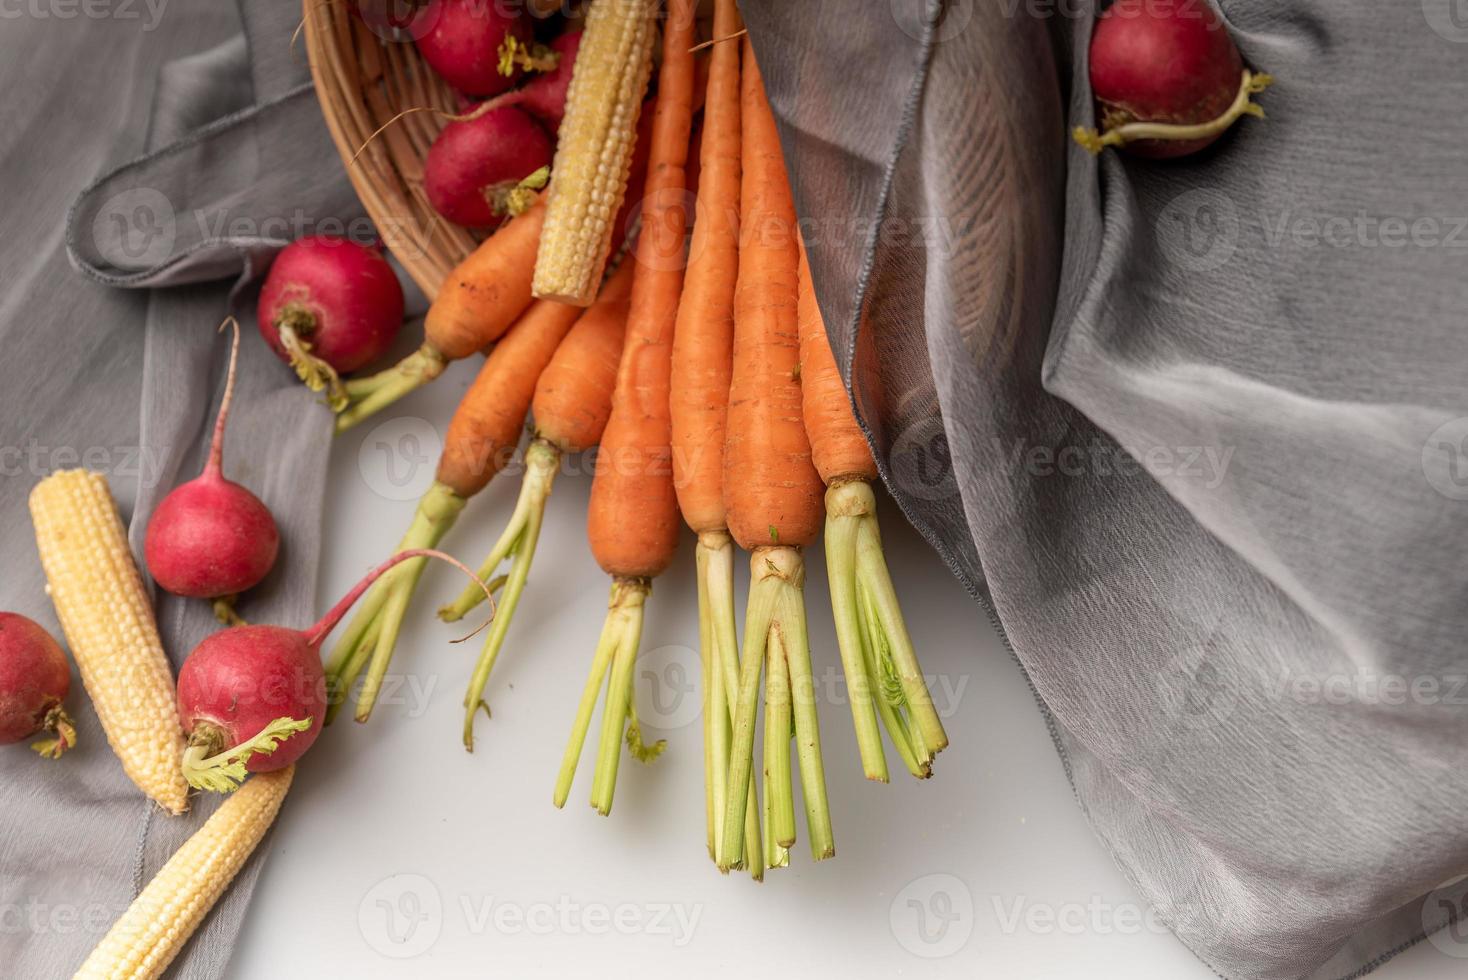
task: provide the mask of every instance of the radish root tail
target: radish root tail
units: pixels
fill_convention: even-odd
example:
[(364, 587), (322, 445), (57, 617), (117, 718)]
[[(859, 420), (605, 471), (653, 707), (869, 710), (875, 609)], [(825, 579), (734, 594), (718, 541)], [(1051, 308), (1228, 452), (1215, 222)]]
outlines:
[(1072, 134), (1074, 140), (1094, 156), (1099, 154), (1108, 146), (1120, 147), (1129, 143), (1146, 140), (1180, 141), (1185, 142), (1209, 138), (1224, 132), (1243, 116), (1265, 119), (1265, 110), (1251, 98), (1274, 83), (1274, 77), (1266, 73), (1254, 73), (1246, 69), (1242, 74), (1241, 84), (1234, 103), (1223, 113), (1214, 119), (1203, 123), (1188, 125), (1142, 122), (1126, 122), (1106, 128), (1104, 133), (1088, 127), (1076, 127)]

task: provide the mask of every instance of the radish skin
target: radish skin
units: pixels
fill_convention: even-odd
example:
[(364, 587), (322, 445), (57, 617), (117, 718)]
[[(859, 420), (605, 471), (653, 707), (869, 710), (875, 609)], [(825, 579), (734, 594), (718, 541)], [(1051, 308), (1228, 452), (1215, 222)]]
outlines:
[(239, 340), (239, 323), (232, 318), (233, 334), (229, 371), (204, 473), (168, 493), (148, 522), (143, 549), (149, 571), (162, 588), (177, 595), (212, 600), (217, 619), (229, 626), (241, 622), (232, 609), (236, 596), (261, 582), (274, 565), (279, 549), (279, 533), (269, 509), (250, 490), (224, 477), (222, 469), (224, 435), (235, 385)]
[(393, 270), (378, 248), (370, 248), (340, 236), (312, 235), (291, 243), (275, 258), (260, 294), (257, 317), (262, 336), (281, 359), (292, 366), (311, 390), (327, 392), (328, 403), (338, 412), (347, 402), (340, 375), (356, 371), (384, 355), (401, 329), (405, 306), (404, 293)]
[(52, 733), (52, 737), (33, 743), (33, 748), (43, 756), (55, 759), (76, 744), (76, 735), (73, 723), (62, 707), (70, 688), (70, 668), (60, 647), (45, 629), (27, 617), (14, 613), (0, 612), (0, 745), (16, 743), (43, 731)]
[(1166, 159), (1193, 154), (1212, 144), (1244, 114), (1262, 118), (1263, 110), (1249, 98), (1270, 85), (1271, 77), (1246, 71), (1240, 52), (1217, 13), (1205, 3), (1159, 5), (1153, 0), (1118, 0), (1098, 18), (1090, 46), (1090, 78), (1101, 121), (1101, 132), (1078, 127), (1073, 136), (1090, 152), (1098, 153), (1107, 146), (1118, 146), (1139, 157)]
[(465, 227), (494, 228), (519, 209), (514, 202), (514, 192), (521, 182), (537, 171), (550, 165), (554, 146), (542, 127), (526, 112), (512, 106), (493, 110), (468, 121), (449, 123), (433, 142), (424, 164), (424, 188), (431, 205), (442, 217)]
[(238, 626), (215, 633), (196, 646), (180, 670), (177, 688), (179, 715), (189, 739), (183, 762), (184, 775), (192, 787), (230, 793), (251, 772), (269, 772), (292, 764), (313, 745), (326, 721), (329, 688), (321, 665), (321, 643), (371, 585), (398, 563), (415, 558), (437, 558), (464, 571), (490, 596), (488, 587), (468, 568), (449, 555), (428, 548), (400, 552), (370, 571), (314, 625), (304, 631), (275, 626)]
[(500, 50), (509, 37), (527, 46), (532, 40), (530, 29), (524, 18), (513, 12), (510, 4), (481, 0), (428, 0), (416, 22), (424, 26), (416, 36), (416, 46), (428, 64), (454, 88), (469, 95), (483, 97), (496, 95), (513, 87), (522, 71), (514, 66), (509, 74), (502, 74)]

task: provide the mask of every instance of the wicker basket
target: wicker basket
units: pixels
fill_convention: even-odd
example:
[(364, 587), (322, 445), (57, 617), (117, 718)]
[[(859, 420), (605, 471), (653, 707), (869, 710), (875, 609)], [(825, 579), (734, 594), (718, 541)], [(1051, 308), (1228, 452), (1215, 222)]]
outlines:
[(376, 32), (352, 12), (353, 5), (304, 0), (304, 34), (312, 78), (329, 129), (356, 192), (390, 251), (431, 300), (448, 274), (477, 245), (479, 238), (468, 230), (442, 220), (431, 207), (423, 190), (423, 162), (433, 141), (448, 120), (436, 112), (411, 112), (374, 139), (353, 163), (353, 157), (377, 129), (404, 109), (426, 106), (456, 112), (455, 94), (425, 63), (410, 40), (390, 40), (390, 31)]

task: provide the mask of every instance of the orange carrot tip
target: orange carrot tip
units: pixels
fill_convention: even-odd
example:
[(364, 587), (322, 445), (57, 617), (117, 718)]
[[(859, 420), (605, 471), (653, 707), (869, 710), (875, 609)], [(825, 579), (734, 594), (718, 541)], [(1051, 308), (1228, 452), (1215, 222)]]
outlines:
[(650, 579), (618, 576), (613, 581), (607, 616), (578, 709), (555, 788), (553, 803), (559, 808), (564, 806), (570, 791), (598, 695), (608, 677), (601, 735), (591, 797), (592, 804), (603, 816), (610, 814), (623, 739), (633, 757), (644, 763), (653, 761), (667, 745), (662, 740), (648, 746), (643, 740), (632, 696), (632, 677), (643, 625), (645, 601), (650, 591)]

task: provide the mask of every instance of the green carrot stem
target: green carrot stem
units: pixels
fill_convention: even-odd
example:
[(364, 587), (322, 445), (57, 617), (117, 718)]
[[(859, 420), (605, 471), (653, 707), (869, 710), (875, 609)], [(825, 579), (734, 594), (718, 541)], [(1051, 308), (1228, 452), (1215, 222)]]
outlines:
[(342, 388), (350, 403), (337, 415), (336, 430), (338, 434), (354, 426), (373, 414), (441, 375), (447, 366), (447, 360), (437, 349), (425, 343), (419, 350), (393, 367), (370, 377), (346, 382)]
[(826, 507), (825, 546), (831, 603), (855, 731), (865, 776), (868, 780), (888, 782), (889, 773), (878, 724), (874, 679), (869, 672), (863, 650), (857, 603), (857, 552), (858, 532), (864, 518), (873, 514), (875, 499), (868, 484), (857, 481), (831, 486), (825, 496)]
[[(558, 470), (561, 452), (542, 438), (532, 440), (525, 454), (526, 471), (513, 513), (503, 532), (477, 573), (481, 579), (487, 579), (507, 557), (522, 550), (527, 540), (532, 554), (536, 541), (525, 533), (533, 514), (542, 519)], [(453, 602), (439, 610), (439, 616), (446, 622), (456, 622), (484, 600), (483, 590), (473, 587), (464, 590)], [(496, 611), (497, 618), (506, 614), (503, 601)]]
[(556, 784), (553, 801), (557, 808), (563, 807), (569, 795), (592, 715), (613, 655), (620, 641), (620, 619), (615, 610), (611, 610), (604, 624), (575, 718)]
[(783, 597), (781, 616), (771, 628), (780, 632), (788, 666), (793, 707), (795, 738), (812, 855), (818, 861), (834, 856), (835, 848), (821, 749), (816, 701), (803, 596), (804, 569), (802, 564), (799, 577), (792, 577)]
[(790, 676), (781, 629), (777, 620), (771, 628), (766, 647), (765, 682), (764, 768), (769, 781), (769, 808), (773, 839), (779, 846), (788, 848), (795, 842), (796, 832), (790, 750), (793, 723), (791, 697)]
[(930, 762), (931, 754), (922, 749), (923, 758), (919, 758), (919, 750), (914, 747), (914, 739), (908, 723), (900, 713), (901, 695), (900, 685), (893, 693), (883, 681), (886, 676), (880, 663), (885, 656), (879, 625), (869, 602), (869, 590), (859, 585), (857, 592), (863, 651), (869, 675), (878, 679), (876, 705), (886, 731), (910, 773), (916, 778), (925, 779), (931, 776)]
[[(734, 544), (726, 530), (700, 534), (699, 543), (707, 558), (704, 574), (710, 595), (711, 630), (718, 654), (717, 665), (722, 677), (719, 683), (724, 700), (714, 702), (722, 705), (725, 719), (718, 751), (718, 768), (722, 775), (717, 822), (721, 832), (727, 801), (728, 762), (732, 743), (732, 725), (737, 706), (740, 667), (734, 593)], [(765, 868), (760, 801), (756, 789), (757, 774), (751, 771), (746, 812), (744, 866), (754, 880), (762, 881)]]
[(702, 670), (706, 823), (706, 843), (710, 859), (714, 860), (716, 844), (721, 831), (727, 768), (728, 715), (723, 688), (723, 674), (714, 642), (707, 567), (711, 558), (701, 536), (695, 551), (700, 662)]
[[(410, 558), (382, 576), (368, 592), (344, 635), (332, 650), (327, 669), (333, 696), (333, 707), (338, 705), (365, 666), (367, 673), (358, 696), (355, 718), (363, 722), (369, 718), (389, 666), (405, 614), (426, 565), (427, 558)], [(420, 500), (412, 522), (396, 551), (434, 548), (452, 527), (467, 501), (445, 485), (435, 482)], [(364, 659), (364, 649), (370, 650), (370, 657)]]
[(857, 541), (858, 578), (870, 592), (873, 608), (903, 691), (909, 711), (913, 714), (927, 750), (933, 754), (940, 752), (949, 744), (946, 731), (934, 707), (902, 614), (882, 549), (877, 521), (874, 516), (861, 524)]
[[(504, 550), (514, 554), (504, 590), (472, 676), (465, 699), (464, 745), (471, 752), (473, 747), (473, 724), (479, 708), (483, 703), (483, 693), (503, 645), (528, 579), (542, 527), (546, 504), (559, 462), (559, 452), (539, 439), (527, 451), (527, 471), (522, 488), (521, 501), (502, 540), (515, 534)], [(478, 603), (465, 602), (462, 595), (453, 607), (469, 609)], [(480, 573), (481, 579), (494, 570), (487, 561)], [(479, 599), (485, 598), (480, 590)]]
[(623, 737), (627, 727), (633, 674), (642, 627), (644, 603), (650, 588), (646, 579), (618, 578), (614, 586), (612, 605), (620, 613), (621, 625), (609, 679), (592, 794), (592, 805), (604, 816), (611, 812), (620, 760)]
[(764, 663), (769, 628), (778, 604), (778, 566), (766, 558), (766, 553), (781, 549), (759, 549), (751, 557), (752, 580), (746, 615), (744, 644), (737, 678), (727, 796), (722, 838), (716, 849), (716, 862), (721, 870), (728, 870), (743, 860), (744, 827), (753, 763), (754, 728), (758, 707), (760, 674)]
[(775, 869), (789, 867), (789, 849), (779, 844), (774, 838), (773, 828), (774, 824), (771, 803), (773, 796), (771, 789), (771, 781), (767, 770), (763, 775), (765, 807), (761, 853), (764, 865)]

